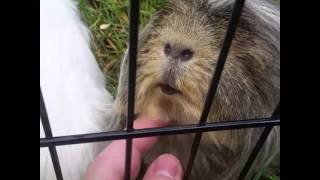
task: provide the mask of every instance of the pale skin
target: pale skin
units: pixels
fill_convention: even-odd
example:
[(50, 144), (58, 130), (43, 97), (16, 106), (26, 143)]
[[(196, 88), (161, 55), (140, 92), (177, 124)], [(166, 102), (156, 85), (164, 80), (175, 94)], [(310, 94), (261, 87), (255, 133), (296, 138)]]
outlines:
[[(126, 144), (125, 140), (118, 140), (114, 141), (101, 152), (94, 161), (89, 167), (87, 172), (85, 176), (85, 180), (123, 180), (124, 176), (125, 158), (125, 148)], [(182, 180), (183, 174), (182, 166), (179, 161), (176, 157), (170, 154), (162, 154), (155, 159), (148, 168), (144, 176), (143, 180)], [(142, 159), (145, 153), (147, 153), (157, 140), (157, 137), (149, 137), (147, 138), (141, 138), (133, 140), (132, 152), (131, 173), (132, 179), (134, 179), (138, 176)], [(168, 124), (164, 121), (151, 119), (146, 117), (141, 117), (134, 121), (134, 128), (137, 129), (159, 127), (163, 127)]]

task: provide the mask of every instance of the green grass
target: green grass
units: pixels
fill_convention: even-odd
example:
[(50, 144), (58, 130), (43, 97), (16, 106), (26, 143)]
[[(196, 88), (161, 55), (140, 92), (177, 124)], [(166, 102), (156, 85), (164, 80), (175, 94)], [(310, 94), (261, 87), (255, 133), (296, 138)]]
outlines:
[[(127, 47), (128, 33), (128, 0), (78, 0), (79, 4), (79, 8), (83, 19), (89, 26), (93, 36), (93, 40), (92, 47), (100, 67), (106, 75), (107, 81), (107, 87), (109, 91), (114, 96), (116, 95), (121, 57), (124, 53)], [(165, 3), (165, 0), (141, 0), (140, 11), (140, 28), (149, 20), (151, 15)], [(270, 171), (267, 163), (257, 174), (253, 180), (280, 180), (280, 177), (273, 175), (272, 171)], [(281, 0), (274, 0), (275, 3), (279, 3)], [(101, 29), (101, 25), (106, 27)]]
[[(118, 83), (120, 61), (123, 54), (127, 47), (128, 31), (128, 10), (129, 0), (79, 0), (79, 9), (84, 20), (88, 25), (93, 35), (93, 42), (92, 46), (101, 69), (106, 74), (107, 82), (107, 87), (113, 96), (115, 96)], [(164, 2), (163, 0), (142, 0), (140, 7), (140, 25), (143, 26), (148, 21), (150, 17)], [(105, 27), (107, 28), (101, 28), (101, 25)]]

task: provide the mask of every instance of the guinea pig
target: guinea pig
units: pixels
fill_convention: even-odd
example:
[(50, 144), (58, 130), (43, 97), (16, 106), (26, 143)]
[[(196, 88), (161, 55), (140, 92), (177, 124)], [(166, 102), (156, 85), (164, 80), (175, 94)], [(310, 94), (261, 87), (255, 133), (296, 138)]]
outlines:
[[(81, 21), (76, 2), (72, 0), (40, 0), (40, 84), (52, 131), (53, 136), (60, 136), (89, 133), (101, 132), (106, 130), (106, 128), (111, 126), (106, 119), (114, 101), (110, 94), (105, 87), (106, 83), (104, 75), (100, 69), (90, 47), (90, 32), (86, 25)], [(56, 146), (62, 172), (63, 178), (67, 180), (78, 180), (82, 179), (88, 165), (102, 149), (106, 143), (92, 143), (88, 144), (84, 144), (60, 146)], [(40, 180), (55, 180), (56, 176), (52, 164), (50, 154), (48, 148), (40, 148)], [(40, 121), (40, 137), (44, 138), (44, 130)]]
[[(156, 12), (149, 22), (142, 30), (139, 35), (138, 45), (136, 86), (135, 95), (135, 114), (147, 116), (168, 121), (171, 125), (194, 124), (198, 123), (221, 48), (234, 5), (234, 0), (169, 0), (163, 8)], [(249, 0), (245, 3), (225, 65), (215, 97), (208, 118), (208, 122), (221, 122), (226, 121), (270, 117), (280, 100), (280, 10), (266, 1), (256, 0)], [(204, 133), (191, 174), (191, 179), (203, 180), (210, 179), (236, 179), (264, 128), (255, 128)], [(186, 169), (194, 134), (186, 135), (163, 136), (143, 160), (147, 165), (158, 155), (162, 153), (171, 153), (177, 156)], [(128, 54), (126, 53), (122, 61), (118, 91), (113, 110), (116, 117), (115, 121), (123, 121), (126, 117), (127, 110)], [(256, 171), (275, 151), (279, 150), (280, 136), (280, 127), (275, 127), (268, 138), (251, 170), (250, 174)]]

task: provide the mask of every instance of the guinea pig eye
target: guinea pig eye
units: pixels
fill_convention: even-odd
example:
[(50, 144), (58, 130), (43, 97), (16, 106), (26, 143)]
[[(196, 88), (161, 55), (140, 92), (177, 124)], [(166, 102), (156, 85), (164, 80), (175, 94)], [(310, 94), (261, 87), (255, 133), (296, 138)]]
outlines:
[(171, 51), (171, 47), (170, 44), (167, 43), (165, 46), (164, 51), (166, 55), (169, 55)]
[(183, 61), (185, 61), (190, 60), (193, 56), (194, 52), (193, 51), (189, 49), (186, 49), (182, 51), (180, 55), (180, 59)]

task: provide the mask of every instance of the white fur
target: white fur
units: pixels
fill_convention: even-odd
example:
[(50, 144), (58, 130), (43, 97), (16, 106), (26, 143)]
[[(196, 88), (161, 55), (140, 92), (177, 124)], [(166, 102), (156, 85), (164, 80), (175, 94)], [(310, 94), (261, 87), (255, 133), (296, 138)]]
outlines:
[[(112, 98), (105, 88), (105, 80), (103, 75), (90, 48), (90, 34), (87, 28), (80, 19), (78, 12), (76, 3), (71, 0), (40, 0), (40, 84), (44, 98), (52, 130), (54, 136), (99, 132), (105, 130), (107, 116), (111, 108), (113, 102)], [(92, 143), (90, 144), (84, 144), (68, 146), (61, 146), (57, 147), (58, 154), (64, 179), (69, 180), (80, 180), (88, 165), (99, 151), (101, 147), (101, 143)], [(56, 179), (49, 152), (47, 148), (40, 148), (40, 180), (47, 180)], [(40, 121), (40, 137), (44, 137), (42, 126)]]

